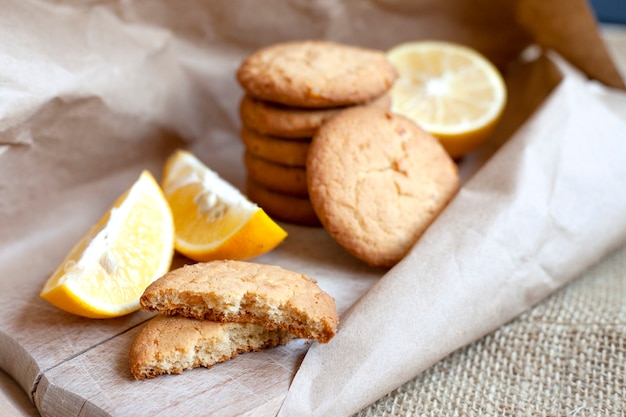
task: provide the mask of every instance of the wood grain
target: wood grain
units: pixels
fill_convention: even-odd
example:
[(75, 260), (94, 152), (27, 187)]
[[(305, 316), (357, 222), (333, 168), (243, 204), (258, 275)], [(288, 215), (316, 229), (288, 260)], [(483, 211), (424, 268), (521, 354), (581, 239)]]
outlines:
[(139, 331), (141, 325), (61, 364), (43, 375), (35, 395), (35, 402), (43, 415), (89, 415), (150, 416), (173, 413), (177, 415), (239, 415), (246, 413), (261, 415), (260, 410), (275, 415), (291, 380), (291, 375), (307, 349), (306, 343), (300, 340), (293, 342), (289, 345), (250, 354), (242, 354), (230, 361), (215, 365), (210, 369), (200, 368), (188, 371), (180, 375), (168, 375), (153, 379), (138, 381), (133, 378), (128, 369), (128, 351), (131, 341)]

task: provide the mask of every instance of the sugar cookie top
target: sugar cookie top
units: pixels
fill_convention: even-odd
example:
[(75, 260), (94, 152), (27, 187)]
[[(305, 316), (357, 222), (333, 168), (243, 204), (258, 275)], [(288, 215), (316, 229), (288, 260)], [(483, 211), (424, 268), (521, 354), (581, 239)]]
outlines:
[(306, 165), (308, 186), (312, 204), (324, 227), (341, 245), (358, 258), (372, 265), (386, 267), (392, 266), (402, 258), (457, 191), (459, 184), (457, 168), (438, 141), (405, 117), (372, 107), (358, 107), (344, 111), (323, 125), (315, 135), (310, 146)]
[(321, 342), (327, 342), (334, 336), (338, 322), (338, 316), (333, 298), (320, 289), (316, 281), (302, 274), (276, 266), (242, 261), (214, 261), (184, 266), (168, 273), (151, 284), (144, 292), (140, 300), (141, 306), (145, 309), (158, 311), (164, 314), (178, 314), (189, 317), (227, 322), (251, 322), (261, 324), (268, 328), (281, 328), (299, 337), (315, 339)]
[(258, 50), (242, 62), (237, 72), (237, 80), (250, 97), (296, 107), (315, 108), (343, 106), (367, 102), (381, 95), (389, 89), (397, 77), (397, 72), (387, 59), (385, 52), (323, 41), (302, 41), (275, 44)]

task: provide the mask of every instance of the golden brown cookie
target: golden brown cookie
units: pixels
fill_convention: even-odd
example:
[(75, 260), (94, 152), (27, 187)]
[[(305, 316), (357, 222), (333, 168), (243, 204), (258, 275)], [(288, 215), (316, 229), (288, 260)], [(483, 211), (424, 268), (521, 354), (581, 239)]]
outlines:
[(302, 141), (288, 140), (261, 134), (243, 125), (241, 129), (240, 136), (248, 153), (256, 157), (282, 165), (302, 167), (306, 166), (306, 158), (310, 141)]
[(303, 167), (282, 165), (265, 160), (251, 155), (249, 151), (244, 153), (244, 161), (248, 174), (249, 178), (271, 190), (287, 194), (306, 197), (308, 193), (305, 168)]
[(325, 229), (345, 248), (356, 257), (373, 266), (392, 267), (403, 257), (456, 193), (459, 186), (457, 167), (436, 139), (405, 117), (372, 107), (358, 107), (344, 111), (323, 125), (314, 137), (310, 146), (306, 168), (311, 202)]
[(143, 327), (132, 343), (129, 354), (130, 370), (136, 379), (152, 378), (164, 374), (179, 374), (185, 370), (200, 367), (210, 367), (215, 364), (231, 359), (241, 353), (260, 350), (289, 342), (294, 337), (284, 330), (270, 330), (260, 325), (252, 323), (221, 323), (175, 316), (158, 315)]
[[(321, 124), (335, 115), (346, 107), (340, 107), (313, 109), (291, 107), (255, 99), (245, 94), (240, 104), (240, 116), (244, 124), (255, 131), (265, 135), (281, 137), (285, 138), (310, 140)], [(387, 93), (365, 104), (388, 109), (391, 105), (391, 96)]]
[(273, 191), (268, 189), (248, 178), (246, 186), (246, 193), (249, 199), (257, 204), (271, 217), (277, 220), (305, 226), (317, 227), (321, 225), (308, 197), (301, 197), (289, 195)]
[(276, 44), (260, 49), (243, 61), (237, 72), (237, 80), (248, 95), (257, 99), (273, 102), (295, 107), (315, 108), (336, 107), (365, 103), (385, 93), (397, 78), (397, 71), (387, 59), (384, 51), (375, 50), (323, 41), (295, 41)]
[(335, 334), (338, 322), (338, 316), (333, 298), (319, 288), (316, 281), (302, 274), (276, 266), (240, 261), (227, 260), (187, 265), (171, 271), (151, 284), (145, 291), (140, 300), (142, 308), (164, 314), (176, 314), (199, 319), (226, 322), (248, 322), (260, 324), (269, 329), (283, 329), (298, 337), (317, 340), (322, 343), (328, 342)]

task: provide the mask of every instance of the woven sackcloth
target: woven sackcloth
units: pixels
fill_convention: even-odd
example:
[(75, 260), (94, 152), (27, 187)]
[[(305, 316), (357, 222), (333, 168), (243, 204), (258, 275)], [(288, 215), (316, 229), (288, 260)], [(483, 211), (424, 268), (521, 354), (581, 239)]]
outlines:
[(626, 416), (626, 244), (614, 253), (563, 288), (514, 320), (472, 344), (454, 353), (360, 412), (356, 417), (389, 416), (530, 416), (554, 417), (569, 416)]

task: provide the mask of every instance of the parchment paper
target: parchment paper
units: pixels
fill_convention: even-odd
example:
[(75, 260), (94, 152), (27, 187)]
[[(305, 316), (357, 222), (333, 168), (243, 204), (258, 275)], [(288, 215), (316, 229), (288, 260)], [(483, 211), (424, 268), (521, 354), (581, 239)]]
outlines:
[[(295, 378), (280, 414), (286, 416), (350, 415), (398, 386), (397, 381), (407, 381), (455, 350), (494, 330), (516, 316), (599, 260), (626, 239), (626, 196), (622, 191), (626, 184), (626, 135), (626, 122), (607, 113), (602, 104), (574, 78), (567, 78), (526, 125), (466, 184), (450, 206), (401, 263), (389, 272), (343, 318), (342, 328), (332, 344), (312, 346)], [(516, 175), (510, 175), (513, 166)]]
[[(432, 38), (463, 42), (487, 54), (505, 73), (511, 101), (492, 141), (459, 165), (465, 179), (471, 179), (408, 257), (369, 290), (369, 286), (386, 272), (364, 267), (332, 244), (322, 230), (290, 227), (291, 237), (304, 251), (289, 251), (289, 246), (262, 259), (312, 274), (337, 300), (343, 320), (336, 338), (326, 346), (313, 345), (293, 381), (280, 415), (346, 415), (357, 411), (455, 349), (498, 327), (593, 264), (626, 238), (625, 172), (620, 160), (626, 154), (623, 122), (598, 100), (578, 74), (564, 76), (540, 50), (527, 48), (536, 43), (557, 51), (586, 74), (607, 85), (623, 87), (623, 82), (611, 63), (584, 0), (454, 1), (357, 0), (338, 2), (296, 0), (207, 2), (188, 0), (178, 2), (5, 0), (0, 18), (0, 164), (0, 290), (11, 292), (17, 282), (38, 288), (74, 242), (144, 167), (159, 175), (163, 159), (176, 147), (187, 146), (234, 185), (244, 187), (237, 105), (242, 94), (233, 77), (240, 60), (260, 46), (288, 39), (322, 38), (385, 50), (405, 40)], [(10, 358), (0, 357), (0, 365), (29, 391), (39, 370), (20, 376)], [(0, 340), (12, 339), (2, 326)], [(28, 279), (22, 278), (26, 262), (30, 266)], [(313, 242), (326, 245), (318, 251)]]

